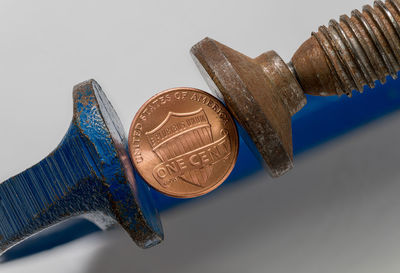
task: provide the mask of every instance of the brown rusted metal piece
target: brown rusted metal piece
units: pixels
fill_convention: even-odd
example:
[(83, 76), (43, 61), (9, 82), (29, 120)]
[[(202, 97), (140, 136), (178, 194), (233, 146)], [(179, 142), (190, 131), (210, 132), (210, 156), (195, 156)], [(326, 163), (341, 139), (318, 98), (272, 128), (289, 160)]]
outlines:
[(293, 167), (293, 156), (291, 126), (291, 116), (302, 108), (306, 103), (305, 94), (324, 96), (345, 94), (350, 96), (353, 89), (362, 92), (365, 85), (374, 88), (374, 82), (378, 80), (383, 83), (388, 75), (396, 79), (400, 66), (400, 3), (396, 0), (386, 0), (386, 2), (376, 1), (373, 7), (366, 5), (362, 11), (354, 10), (350, 17), (343, 15), (339, 21), (331, 20), (328, 27), (323, 26), (298, 48), (288, 65), (272, 50), (253, 59), (209, 38), (205, 38), (192, 48), (191, 53), (200, 70), (211, 88), (225, 103), (248, 134), (263, 158), (272, 176), (276, 177), (282, 175)]

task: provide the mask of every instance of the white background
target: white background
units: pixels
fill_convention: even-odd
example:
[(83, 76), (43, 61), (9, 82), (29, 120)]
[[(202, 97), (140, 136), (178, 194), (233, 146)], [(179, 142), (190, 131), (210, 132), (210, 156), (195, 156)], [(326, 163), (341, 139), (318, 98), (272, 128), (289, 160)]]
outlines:
[[(189, 56), (189, 48), (207, 35), (253, 57), (271, 49), (276, 50), (285, 60), (289, 60), (294, 51), (319, 26), (366, 3), (358, 0), (221, 1), (217, 0), (189, 1), (30, 1), (0, 0), (0, 152), (0, 182), (37, 162), (55, 148), (65, 133), (72, 116), (72, 86), (91, 77), (98, 81), (113, 104), (127, 130), (136, 111), (151, 95), (170, 87), (187, 86), (209, 90)], [(400, 177), (398, 140), (400, 136), (400, 114), (394, 114), (296, 158), (296, 168), (289, 174), (272, 182), (265, 174), (258, 174), (234, 186), (226, 187), (206, 198), (162, 215), (167, 239), (162, 245), (147, 251), (139, 250), (121, 230), (95, 234), (48, 252), (0, 266), (0, 272), (242, 272), (353, 272), (400, 272)]]

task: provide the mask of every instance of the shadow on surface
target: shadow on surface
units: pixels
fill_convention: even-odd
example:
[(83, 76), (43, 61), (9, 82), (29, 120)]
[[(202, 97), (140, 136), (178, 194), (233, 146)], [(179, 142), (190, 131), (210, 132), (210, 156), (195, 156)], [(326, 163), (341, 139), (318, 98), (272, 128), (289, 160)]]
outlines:
[(39, 253), (69, 242), (78, 239), (94, 232), (100, 231), (100, 229), (93, 223), (85, 219), (78, 218), (76, 219), (71, 219), (40, 232), (27, 239), (5, 252), (1, 257), (0, 264), (12, 261), (24, 257)]
[(235, 184), (204, 199), (174, 210), (164, 215), (166, 241), (158, 247), (147, 250), (138, 249), (122, 231), (117, 230), (110, 233), (105, 247), (98, 251), (88, 267), (87, 273), (118, 272), (273, 272), (305, 272), (309, 273), (332, 272), (399, 272), (389, 270), (398, 267), (400, 228), (400, 201), (398, 197), (400, 190), (400, 149), (397, 143), (400, 135), (400, 115), (397, 114), (370, 125), (302, 156), (301, 160), (297, 160), (295, 169), (287, 175), (273, 181), (262, 174), (246, 178), (246, 183)]

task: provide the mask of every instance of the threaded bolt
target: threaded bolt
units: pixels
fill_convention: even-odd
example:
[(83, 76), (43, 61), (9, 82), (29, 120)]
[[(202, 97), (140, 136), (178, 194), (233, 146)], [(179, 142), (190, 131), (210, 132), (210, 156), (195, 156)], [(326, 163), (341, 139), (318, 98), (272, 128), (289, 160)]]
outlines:
[(365, 85), (373, 88), (376, 81), (384, 83), (388, 74), (395, 79), (400, 68), (400, 4), (399, 0), (385, 0), (387, 2), (375, 1), (374, 6), (364, 5), (362, 12), (354, 10), (350, 16), (342, 15), (339, 21), (331, 20), (328, 26), (323, 26), (299, 47), (287, 65), (273, 50), (252, 59), (210, 38), (204, 39), (192, 48), (193, 57), (212, 90), (223, 99), (228, 107), (248, 134), (243, 137), (249, 140), (250, 147), (256, 147), (273, 176), (279, 176), (288, 171), (293, 165), (293, 154), (291, 124), (291, 116), (307, 104), (305, 94), (324, 96), (345, 94), (351, 96), (353, 89), (362, 92)]
[[(395, 0), (388, 0), (384, 3), (380, 0), (374, 2), (374, 8), (369, 5), (364, 6), (362, 12), (355, 10), (351, 13), (351, 17), (345, 15), (341, 16), (339, 22), (330, 19), (329, 26), (320, 26), (318, 32), (312, 33), (312, 37), (301, 46), (292, 59), (292, 65), (305, 92), (318, 95), (346, 94), (350, 96), (353, 89), (362, 92), (365, 85), (373, 88), (375, 81), (385, 82), (388, 75), (397, 78), (397, 73), (400, 69), (400, 4)], [(317, 90), (309, 87), (310, 74), (304, 75), (304, 69), (307, 64), (301, 64), (302, 61), (308, 61), (309, 57), (299, 55), (304, 53), (304, 47), (311, 46), (323, 50), (324, 60), (329, 70), (329, 87), (325, 84), (324, 88)], [(317, 63), (314, 59), (312, 63)], [(319, 50), (314, 48), (313, 51)]]

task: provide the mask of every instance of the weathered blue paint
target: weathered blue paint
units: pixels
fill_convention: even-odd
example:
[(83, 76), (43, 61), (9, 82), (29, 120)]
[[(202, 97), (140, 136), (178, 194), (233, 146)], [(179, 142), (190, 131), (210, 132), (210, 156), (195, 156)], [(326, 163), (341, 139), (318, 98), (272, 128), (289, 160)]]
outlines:
[(127, 144), (122, 126), (114, 110), (100, 87), (95, 81), (91, 80), (77, 85), (74, 89), (74, 115), (69, 129), (61, 143), (49, 156), (36, 165), (20, 174), (7, 180), (0, 184), (0, 251), (3, 251), (29, 236), (47, 227), (73, 216), (84, 215), (102, 227), (106, 228), (117, 222), (125, 229), (136, 243), (142, 247), (149, 247), (160, 242), (164, 236), (158, 213), (152, 202), (147, 185), (140, 181), (135, 180), (131, 163), (127, 151)]
[[(319, 97), (307, 96), (308, 103), (302, 110), (293, 117), (293, 143), (295, 156), (329, 140), (346, 133), (387, 114), (391, 113), (400, 109), (400, 80), (394, 80), (388, 77), (385, 85), (376, 82), (376, 88), (372, 90), (366, 86), (364, 94), (354, 93), (352, 98), (348, 98), (344, 96), (338, 97)], [(80, 237), (96, 230), (89, 227), (82, 221), (72, 223), (66, 226), (62, 226), (43, 236), (37, 236), (33, 239), (7, 252), (3, 257), (7, 261), (19, 258), (30, 254), (39, 252)], [(226, 182), (216, 191), (223, 191), (225, 187), (232, 183), (238, 183), (246, 181), (245, 177), (261, 170), (261, 166), (254, 156), (247, 145), (241, 139), (238, 161), (232, 173)], [(175, 206), (186, 203), (190, 200), (176, 199), (151, 190), (152, 195), (158, 208), (163, 211)], [(137, 178), (138, 183), (142, 182), (141, 178)], [(61, 236), (66, 239), (60, 239)], [(209, 196), (199, 197), (206, 198)]]

